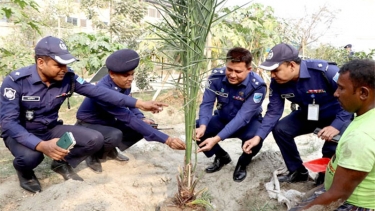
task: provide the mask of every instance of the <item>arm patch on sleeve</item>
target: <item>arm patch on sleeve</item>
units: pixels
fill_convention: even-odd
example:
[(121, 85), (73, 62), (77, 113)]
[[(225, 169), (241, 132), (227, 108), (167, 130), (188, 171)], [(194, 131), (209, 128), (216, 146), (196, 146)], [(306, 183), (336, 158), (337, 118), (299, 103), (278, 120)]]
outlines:
[(262, 99), (263, 95), (263, 93), (254, 93), (253, 99), (255, 103), (260, 103)]
[(79, 84), (82, 84), (86, 81), (84, 79), (78, 76), (76, 80)]

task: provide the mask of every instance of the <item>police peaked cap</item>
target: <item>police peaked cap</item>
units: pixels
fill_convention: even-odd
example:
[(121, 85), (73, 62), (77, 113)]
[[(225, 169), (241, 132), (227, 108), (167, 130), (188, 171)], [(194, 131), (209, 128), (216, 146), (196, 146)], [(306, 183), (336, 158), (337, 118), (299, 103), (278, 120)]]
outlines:
[(293, 60), (298, 58), (299, 54), (298, 50), (292, 46), (288, 44), (284, 43), (280, 43), (280, 44), (274, 46), (269, 52), (265, 61), (259, 65), (259, 68), (270, 71), (272, 71), (279, 67), (283, 62), (288, 61), (293, 61)]
[(79, 61), (80, 60), (74, 57), (74, 56), (70, 54), (67, 47), (64, 42), (60, 39), (56, 37), (50, 36), (48, 36), (43, 38), (39, 41), (35, 47), (35, 55), (38, 56), (47, 56), (51, 58), (57, 62), (57, 63), (65, 65), (69, 64), (75, 61)]
[(134, 50), (128, 49), (123, 49), (115, 52), (110, 55), (106, 60), (106, 66), (110, 71), (118, 73), (125, 73), (133, 70), (137, 67), (138, 67), (140, 59), (138, 53), (137, 54)]

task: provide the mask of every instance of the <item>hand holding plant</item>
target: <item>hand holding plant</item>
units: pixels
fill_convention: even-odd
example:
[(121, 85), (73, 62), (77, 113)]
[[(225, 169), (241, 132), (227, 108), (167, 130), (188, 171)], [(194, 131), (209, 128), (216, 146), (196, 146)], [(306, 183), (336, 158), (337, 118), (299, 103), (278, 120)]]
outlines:
[(178, 138), (176, 138), (168, 137), (167, 141), (165, 142), (170, 148), (178, 150), (185, 150), (186, 148), (186, 146), (184, 142)]

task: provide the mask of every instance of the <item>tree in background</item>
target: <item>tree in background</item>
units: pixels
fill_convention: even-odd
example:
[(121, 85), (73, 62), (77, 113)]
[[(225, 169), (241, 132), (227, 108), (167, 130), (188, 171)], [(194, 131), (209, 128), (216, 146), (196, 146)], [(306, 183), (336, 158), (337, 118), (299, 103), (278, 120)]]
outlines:
[(346, 50), (342, 48), (334, 47), (328, 44), (322, 44), (315, 48), (307, 48), (306, 50), (306, 54), (309, 58), (314, 59), (322, 59), (328, 61), (337, 63), (338, 66), (342, 66), (345, 63), (353, 59), (359, 58), (360, 59), (373, 59), (375, 55), (375, 49), (371, 50), (367, 53), (363, 51), (355, 52), (353, 56), (349, 56), (347, 51)]
[(337, 11), (333, 10), (326, 5), (324, 5), (310, 15), (306, 10), (306, 14), (304, 17), (297, 19), (292, 19), (282, 20), (278, 32), (280, 35), (283, 42), (291, 44), (295, 46), (299, 50), (302, 57), (305, 57), (305, 51), (309, 45), (317, 42), (330, 28), (332, 24), (336, 17), (335, 15)]
[(74, 69), (83, 76), (86, 75), (86, 70), (88, 74), (92, 74), (98, 71), (102, 67), (104, 66), (106, 58), (113, 52), (124, 48), (124, 45), (118, 43), (114, 43), (110, 42), (110, 36), (102, 34), (96, 34), (78, 33), (70, 36), (65, 39), (65, 41), (70, 50), (71, 54), (75, 56), (81, 60), (72, 64), (73, 69)]
[(224, 8), (223, 13), (228, 14), (225, 19), (225, 20), (213, 28), (213, 39), (216, 44), (223, 47), (220, 52), (223, 57), (227, 50), (235, 46), (243, 47), (249, 50), (253, 56), (253, 65), (257, 66), (263, 61), (267, 51), (267, 49), (280, 42), (280, 38), (276, 31), (279, 24), (274, 14), (274, 11), (272, 7), (262, 5), (258, 3), (254, 3), (245, 8), (234, 7), (238, 10), (233, 11), (229, 8)]
[[(17, 16), (17, 20), (23, 23), (28, 23), (29, 20), (36, 24), (16, 24), (11, 28), (12, 32), (11, 31), (12, 36), (7, 36), (1, 37), (2, 45), (0, 49), (0, 57), (2, 58), (0, 61), (0, 73), (5, 75), (14, 70), (31, 64), (34, 62), (33, 53), (36, 42), (41, 36), (48, 35), (58, 36), (58, 32), (62, 31), (65, 36), (69, 36), (73, 31), (73, 25), (70, 23), (66, 23), (65, 20), (60, 22), (61, 17), (65, 17), (72, 13), (76, 12), (74, 10), (76, 3), (72, 0), (60, 0), (58, 1), (46, 1), (39, 5), (34, 10), (32, 6), (20, 8), (19, 12), (22, 16)], [(11, 21), (15, 19), (11, 18), (8, 20)]]
[(39, 6), (38, 5), (35, 1), (31, 0), (10, 0), (6, 1), (1, 1), (0, 10), (0, 16), (1, 18), (5, 17), (8, 21), (18, 25), (31, 27), (33, 29), (37, 31), (39, 30), (39, 25), (38, 21), (33, 20), (35, 19), (28, 18), (26, 11), (31, 10), (38, 11)]
[[(250, 50), (253, 56), (252, 66), (254, 71), (261, 75), (265, 81), (270, 81), (268, 74), (257, 68), (260, 63), (264, 61), (268, 51), (271, 47), (280, 42), (280, 37), (277, 32), (277, 28), (279, 25), (278, 19), (274, 16), (274, 11), (272, 7), (267, 6), (257, 3), (244, 7), (224, 8), (222, 13), (226, 14), (225, 19), (221, 22), (213, 27), (212, 32), (212, 41), (209, 45), (212, 49), (212, 58), (224, 58), (227, 50), (235, 46), (243, 47)], [(218, 60), (213, 60), (213, 67), (218, 66), (222, 66), (225, 62)]]
[[(134, 49), (137, 45), (137, 40), (145, 31), (145, 24), (141, 22), (145, 15), (147, 11), (146, 5), (142, 1), (136, 0), (125, 0), (121, 1), (109, 0), (81, 0), (81, 7), (84, 12), (89, 19), (92, 20), (93, 26), (97, 32), (105, 33), (109, 33), (112, 40), (112, 42), (116, 42), (125, 43), (128, 48), (132, 48)], [(106, 8), (109, 14), (109, 23), (104, 23), (101, 19), (101, 13), (103, 13)]]

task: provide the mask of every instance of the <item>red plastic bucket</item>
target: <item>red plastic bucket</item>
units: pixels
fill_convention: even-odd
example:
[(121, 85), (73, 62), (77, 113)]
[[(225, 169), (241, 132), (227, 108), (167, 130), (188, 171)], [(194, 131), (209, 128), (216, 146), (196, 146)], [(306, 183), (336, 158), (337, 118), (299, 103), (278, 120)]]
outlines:
[(303, 164), (306, 168), (313, 172), (325, 172), (328, 164), (330, 160), (330, 158), (321, 158), (317, 159), (305, 162)]

